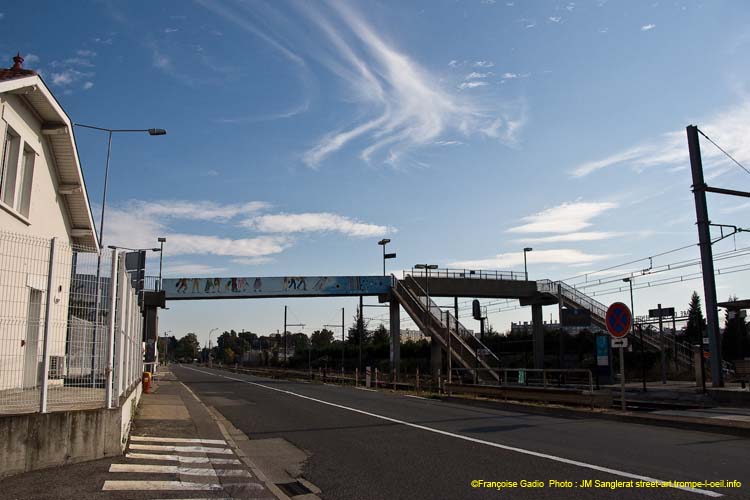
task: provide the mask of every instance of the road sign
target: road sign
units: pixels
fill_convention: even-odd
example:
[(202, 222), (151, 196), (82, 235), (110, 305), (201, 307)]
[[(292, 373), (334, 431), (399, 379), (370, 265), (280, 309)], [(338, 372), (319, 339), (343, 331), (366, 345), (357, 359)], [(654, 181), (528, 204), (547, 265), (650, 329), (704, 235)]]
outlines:
[(562, 326), (571, 327), (587, 327), (591, 325), (591, 315), (589, 310), (585, 309), (564, 308), (561, 309), (562, 321)]
[(664, 317), (671, 317), (675, 315), (674, 307), (668, 307), (670, 308), (653, 309), (649, 309), (649, 317), (653, 318)]
[(628, 346), (628, 339), (626, 338), (612, 338), (611, 340), (611, 344), (613, 348), (621, 347), (623, 348), (627, 348)]
[(620, 302), (615, 302), (608, 309), (605, 318), (606, 327), (611, 336), (618, 338), (625, 337), (630, 331), (632, 324), (632, 315), (628, 306)]

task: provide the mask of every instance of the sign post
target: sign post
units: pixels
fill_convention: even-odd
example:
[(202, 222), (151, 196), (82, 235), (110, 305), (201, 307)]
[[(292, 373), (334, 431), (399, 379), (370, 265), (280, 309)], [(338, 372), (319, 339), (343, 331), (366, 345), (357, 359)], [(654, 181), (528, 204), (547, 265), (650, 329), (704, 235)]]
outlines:
[(605, 318), (606, 327), (608, 331), (613, 338), (613, 346), (617, 345), (619, 349), (621, 388), (621, 410), (626, 411), (625, 388), (625, 376), (624, 349), (627, 343), (625, 338), (632, 328), (632, 314), (628, 306), (620, 302), (615, 302), (608, 309)]

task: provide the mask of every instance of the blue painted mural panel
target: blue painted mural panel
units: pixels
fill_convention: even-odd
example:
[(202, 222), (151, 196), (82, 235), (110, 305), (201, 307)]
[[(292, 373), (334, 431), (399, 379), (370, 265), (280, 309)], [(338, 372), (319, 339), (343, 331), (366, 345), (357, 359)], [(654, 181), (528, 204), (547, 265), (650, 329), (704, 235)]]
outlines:
[(239, 277), (163, 279), (163, 286), (167, 299), (203, 299), (236, 298), (293, 297), (378, 295), (390, 293), (393, 279), (389, 276), (290, 276), (288, 277)]

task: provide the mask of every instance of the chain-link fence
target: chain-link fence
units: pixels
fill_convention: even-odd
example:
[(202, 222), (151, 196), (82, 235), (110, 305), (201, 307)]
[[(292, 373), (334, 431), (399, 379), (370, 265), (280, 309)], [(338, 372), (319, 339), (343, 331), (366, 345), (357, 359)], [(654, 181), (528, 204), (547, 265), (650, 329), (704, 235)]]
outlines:
[[(107, 400), (117, 405), (117, 397), (140, 378), (142, 320), (130, 281), (124, 278), (124, 272), (115, 253), (73, 246), (58, 238), (48, 239), (0, 231), (0, 414), (99, 407), (107, 405)], [(115, 388), (113, 378), (117, 374), (121, 375)], [(118, 348), (123, 351), (121, 360)]]

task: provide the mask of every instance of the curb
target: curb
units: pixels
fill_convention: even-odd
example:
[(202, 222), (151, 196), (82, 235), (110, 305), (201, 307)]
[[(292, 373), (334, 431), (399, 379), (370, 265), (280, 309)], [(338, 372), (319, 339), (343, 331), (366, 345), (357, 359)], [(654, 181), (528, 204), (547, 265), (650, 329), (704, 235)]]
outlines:
[(233, 449), (235, 453), (245, 465), (249, 467), (256, 477), (261, 480), (269, 491), (277, 498), (281, 500), (293, 500), (288, 496), (275, 484), (267, 479), (265, 475), (244, 453), (236, 443), (232, 437), (231, 433), (226, 428), (222, 422), (223, 418), (218, 416), (216, 410), (204, 404), (191, 389), (181, 381), (179, 382), (191, 395), (200, 405), (204, 407), (217, 425), (225, 439)]
[(579, 418), (598, 418), (606, 420), (683, 429), (688, 430), (734, 435), (744, 437), (750, 437), (750, 424), (708, 421), (704, 419), (692, 417), (681, 417), (654, 415), (642, 415), (631, 412), (624, 412), (609, 410), (592, 411), (567, 407), (529, 405), (518, 402), (507, 402), (485, 399), (465, 398), (457, 396), (436, 397), (439, 401), (498, 409), (504, 409), (534, 414)]

